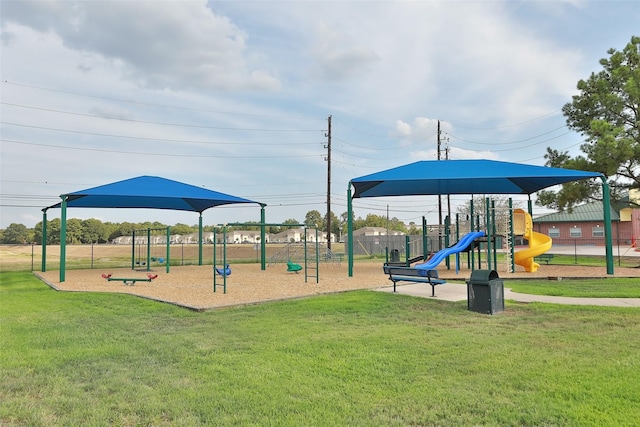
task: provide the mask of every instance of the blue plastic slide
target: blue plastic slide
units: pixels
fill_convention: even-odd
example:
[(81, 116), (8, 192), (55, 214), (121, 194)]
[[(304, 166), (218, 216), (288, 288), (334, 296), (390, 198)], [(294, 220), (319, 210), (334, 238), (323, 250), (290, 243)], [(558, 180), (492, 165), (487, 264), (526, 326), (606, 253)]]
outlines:
[(431, 270), (438, 266), (447, 256), (464, 251), (475, 239), (486, 236), (484, 231), (479, 231), (477, 232), (472, 232), (465, 235), (455, 244), (449, 247), (436, 252), (433, 256), (424, 263), (418, 264), (414, 267), (417, 269), (422, 269)]

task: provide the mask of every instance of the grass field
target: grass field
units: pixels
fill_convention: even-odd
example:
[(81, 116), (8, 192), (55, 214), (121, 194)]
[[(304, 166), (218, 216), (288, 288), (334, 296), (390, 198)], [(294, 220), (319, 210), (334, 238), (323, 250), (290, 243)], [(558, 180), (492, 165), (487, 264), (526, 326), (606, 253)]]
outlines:
[[(125, 268), (131, 266), (132, 258), (146, 260), (146, 249), (132, 254), (132, 248), (128, 245), (102, 244), (98, 245), (67, 245), (67, 269), (116, 268)], [(0, 271), (41, 271), (42, 261), (42, 247), (37, 245), (0, 245)], [(226, 246), (228, 260), (235, 263), (256, 263), (260, 261), (260, 253), (253, 244), (231, 244)], [(198, 245), (179, 244), (171, 246), (171, 265), (177, 266), (188, 265), (197, 265), (199, 261), (199, 252)], [(551, 264), (561, 265), (604, 266), (605, 262), (604, 256), (580, 255), (562, 255), (556, 254)], [(59, 270), (59, 263), (60, 247), (55, 245), (49, 245), (47, 249), (47, 270)], [(615, 267), (640, 267), (640, 257), (626, 256), (621, 256), (614, 259)], [(270, 258), (284, 250), (286, 244), (267, 244), (265, 258), (268, 263)], [(213, 245), (203, 245), (203, 264), (213, 264)], [(158, 245), (151, 248), (150, 253), (152, 257), (165, 257), (166, 246)], [(334, 243), (331, 248), (334, 253), (345, 253), (344, 243)], [(218, 245), (216, 254), (219, 262), (222, 256), (222, 246)], [(371, 259), (382, 261), (381, 257), (371, 257), (359, 256), (357, 260)], [(502, 264), (505, 258), (502, 254), (498, 254), (497, 261)]]
[[(66, 263), (67, 269), (115, 268), (125, 268), (131, 266), (132, 257), (134, 261), (145, 261), (147, 257), (146, 246), (132, 253), (131, 245), (97, 244), (95, 245), (66, 245)], [(42, 247), (37, 245), (0, 245), (0, 271), (40, 271), (42, 263)], [(197, 244), (177, 244), (171, 246), (170, 253), (171, 265), (175, 266), (190, 265), (197, 265), (199, 261), (199, 249)], [(227, 258), (236, 263), (260, 262), (260, 253), (253, 244), (229, 244), (227, 248)], [(50, 244), (47, 248), (47, 269), (59, 270), (60, 262), (60, 246)], [(202, 257), (204, 264), (213, 264), (213, 245), (203, 245)], [(268, 244), (265, 256), (267, 260), (283, 249), (287, 245), (281, 244)], [(166, 256), (166, 246), (153, 244), (149, 256), (157, 258)], [(222, 245), (217, 245), (216, 254), (219, 262), (222, 258)], [(338, 245), (336, 252), (343, 252), (345, 245)]]
[(411, 425), (632, 426), (640, 419), (640, 309), (507, 303), (505, 313), (495, 317), (467, 311), (465, 302), (457, 303), (367, 291), (360, 291), (198, 313), (125, 295), (55, 292), (28, 273), (0, 273), (0, 425), (95, 426), (301, 425), (400, 426)]

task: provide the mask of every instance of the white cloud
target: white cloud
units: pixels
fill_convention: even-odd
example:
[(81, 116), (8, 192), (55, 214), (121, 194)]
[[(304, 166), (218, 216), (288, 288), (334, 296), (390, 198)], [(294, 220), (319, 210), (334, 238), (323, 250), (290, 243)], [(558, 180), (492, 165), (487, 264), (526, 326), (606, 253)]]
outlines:
[(279, 82), (258, 64), (249, 63), (246, 43), (247, 35), (226, 17), (215, 15), (204, 1), (192, 1), (179, 3), (162, 1), (110, 2), (87, 2), (74, 3), (60, 2), (46, 2), (39, 4), (32, 2), (8, 2), (9, 7), (2, 6), (6, 21), (18, 22), (33, 27), (45, 37), (56, 36), (67, 48), (91, 55), (80, 66), (87, 70), (95, 68), (102, 61), (109, 61), (121, 65), (123, 76), (141, 86), (153, 89), (205, 89), (230, 90), (250, 87), (254, 89), (278, 89)]
[[(56, 202), (57, 195), (143, 174), (157, 175), (268, 203), (268, 220), (303, 219), (306, 211), (325, 208), (327, 164), (324, 160), (328, 116), (333, 115), (333, 209), (338, 215), (346, 209), (344, 191), (349, 179), (417, 160), (436, 158), (437, 120), (451, 159), (484, 158), (542, 164), (546, 145), (561, 150), (579, 147), (580, 137), (563, 129), (562, 105), (570, 100), (578, 80), (599, 69), (598, 61), (610, 47), (621, 49), (637, 31), (640, 12), (633, 2), (367, 2), (272, 2), (78, 1), (3, 1), (1, 19), (2, 140), (0, 166), (3, 194), (27, 195), (29, 202), (2, 199), (1, 227), (28, 218), (38, 218), (39, 208)], [(209, 222), (258, 220), (255, 211), (217, 210), (206, 214)], [(139, 220), (139, 212), (82, 213), (114, 220)], [(163, 218), (193, 224), (174, 212)], [(375, 210), (376, 200), (367, 200), (366, 208)]]
[(409, 137), (411, 134), (412, 129), (410, 124), (407, 123), (401, 120), (396, 120), (395, 133), (397, 136), (404, 137)]
[(331, 28), (322, 21), (318, 26), (316, 33), (316, 37), (315, 46), (312, 50), (319, 66), (321, 75), (328, 80), (341, 80), (360, 77), (364, 74), (371, 63), (379, 59), (377, 54), (368, 46), (360, 45), (345, 34)]
[[(468, 150), (455, 147), (450, 147), (448, 155), (448, 158), (452, 160), (479, 159), (500, 160), (500, 157), (495, 153), (489, 150), (479, 151)], [(430, 150), (415, 151), (411, 152), (411, 157), (413, 161), (426, 160), (437, 160), (437, 149), (428, 149)], [(444, 161), (446, 160), (445, 146), (443, 146), (441, 152), (441, 160)]]

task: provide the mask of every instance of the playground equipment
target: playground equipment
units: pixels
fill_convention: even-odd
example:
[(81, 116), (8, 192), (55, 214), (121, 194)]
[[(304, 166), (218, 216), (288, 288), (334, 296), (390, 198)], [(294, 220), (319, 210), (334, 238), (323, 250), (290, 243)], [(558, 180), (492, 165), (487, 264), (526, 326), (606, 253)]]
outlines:
[(538, 270), (539, 265), (533, 258), (550, 250), (552, 246), (552, 239), (547, 235), (533, 231), (533, 222), (530, 214), (521, 209), (514, 209), (514, 234), (519, 235), (523, 235), (528, 241), (529, 248), (518, 251), (514, 253), (514, 263), (521, 266), (528, 272), (534, 272)]
[[(164, 228), (149, 228), (141, 230), (132, 230), (132, 246), (131, 269), (134, 270), (138, 267), (145, 267), (146, 271), (151, 271), (151, 261), (157, 262), (160, 264), (165, 264), (167, 273), (170, 273), (170, 227)], [(166, 257), (156, 256), (152, 257), (151, 250), (153, 244), (152, 239), (152, 232), (157, 232), (162, 231), (164, 236), (166, 234), (165, 247)], [(143, 257), (142, 249), (146, 245), (145, 257)], [(155, 237), (159, 237), (157, 233)], [(156, 245), (155, 246), (160, 247), (160, 245)], [(138, 250), (136, 252), (136, 245)]]
[[(303, 245), (305, 282), (311, 277), (315, 276), (317, 284), (319, 281), (319, 255), (318, 230), (315, 228), (315, 239), (310, 239), (308, 232), (308, 226), (304, 224), (270, 224), (262, 222), (249, 224), (241, 223), (233, 223), (215, 227), (213, 231), (214, 236), (213, 241), (213, 268), (223, 279), (223, 293), (226, 293), (227, 278), (231, 273), (227, 261), (227, 254), (226, 250), (227, 238), (227, 226), (244, 226), (242, 225), (260, 226), (262, 230), (262, 236), (264, 236), (264, 231), (267, 226), (293, 226), (304, 227)], [(223, 247), (222, 264), (228, 272), (227, 274), (221, 274), (222, 269), (217, 268), (218, 262), (216, 247), (218, 243), (217, 234), (220, 228), (222, 229), (222, 243)], [(216, 292), (218, 285), (216, 278), (217, 274), (213, 274), (213, 291)], [(315, 252), (311, 254), (308, 248), (310, 240), (313, 240)], [(264, 265), (264, 249), (262, 264)], [(264, 237), (261, 242), (264, 246)], [(302, 270), (301, 266), (296, 272)]]
[[(291, 262), (298, 265), (302, 264), (300, 271), (304, 271), (305, 283), (311, 278), (315, 278), (316, 283), (319, 283), (319, 269), (321, 260), (329, 262), (340, 262), (341, 258), (329, 250), (326, 244), (320, 244), (318, 236), (318, 229), (304, 224), (270, 224), (262, 223), (261, 227), (270, 226), (300, 227), (304, 229), (299, 242), (290, 242), (269, 259), (269, 265), (274, 265), (286, 262)], [(314, 232), (313, 236), (310, 232)]]
[(226, 263), (225, 268), (216, 268), (214, 267), (215, 270), (218, 275), (225, 276), (231, 275), (231, 269), (228, 263), (227, 265)]
[[(543, 254), (551, 248), (552, 242), (548, 236), (533, 231), (533, 222), (530, 214), (521, 209), (513, 209), (512, 200), (508, 198), (508, 203), (502, 203), (497, 207), (494, 199), (486, 198), (482, 200), (472, 200), (469, 206), (469, 214), (462, 217), (457, 213), (454, 224), (450, 224), (449, 217), (445, 218), (444, 231), (444, 242), (447, 247), (436, 252), (422, 264), (415, 265), (420, 269), (432, 269), (445, 260), (447, 269), (451, 267), (449, 261), (450, 255), (456, 255), (455, 262), (457, 273), (460, 267), (460, 253), (466, 251), (468, 267), (472, 270), (476, 268), (481, 269), (484, 261), (488, 270), (498, 268), (498, 250), (503, 254), (501, 264), (505, 265), (508, 272), (514, 272), (516, 264), (523, 266), (527, 272), (535, 272), (539, 266), (534, 258)], [(387, 262), (388, 265), (404, 265), (408, 267), (417, 259), (410, 256), (410, 253), (420, 252), (406, 244), (406, 261), (400, 262)], [(523, 236), (528, 242), (529, 248), (515, 252), (515, 236)], [(429, 243), (423, 233), (423, 247), (427, 248)], [(449, 238), (459, 241), (455, 244), (449, 247)], [(461, 237), (460, 233), (468, 233)], [(423, 230), (426, 228), (423, 220)]]
[(146, 282), (151, 282), (159, 276), (156, 274), (147, 273), (147, 278), (118, 278), (112, 277), (112, 274), (102, 274), (101, 276), (108, 281), (121, 281), (125, 285), (134, 286), (137, 281)]
[[(213, 278), (213, 291), (216, 292), (218, 285), (216, 279), (217, 273), (223, 277), (223, 293), (227, 294), (226, 293), (227, 287), (227, 280), (228, 274), (223, 274), (227, 272), (221, 268), (217, 268), (217, 257), (216, 253), (217, 241), (217, 234), (218, 228), (214, 226), (213, 235), (213, 267), (214, 271)], [(230, 267), (227, 263), (226, 240), (226, 233), (227, 229), (226, 225), (222, 226), (223, 242), (223, 249), (222, 264), (225, 269)], [(229, 272), (230, 275), (230, 269)]]
[(302, 266), (298, 264), (294, 263), (290, 261), (287, 261), (287, 272), (294, 272), (297, 274), (301, 269), (302, 271)]
[(465, 235), (455, 244), (447, 248), (441, 250), (437, 252), (425, 262), (415, 266), (416, 269), (433, 270), (438, 265), (447, 257), (454, 254), (458, 255), (459, 253), (467, 250), (472, 245), (473, 241), (486, 235), (484, 231), (478, 231), (476, 232), (471, 232)]

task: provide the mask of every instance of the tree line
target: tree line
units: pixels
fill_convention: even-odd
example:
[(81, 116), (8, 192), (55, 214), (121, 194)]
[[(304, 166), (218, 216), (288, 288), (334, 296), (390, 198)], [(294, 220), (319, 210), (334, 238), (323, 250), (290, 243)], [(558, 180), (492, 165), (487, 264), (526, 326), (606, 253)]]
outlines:
[[(125, 222), (121, 223), (103, 222), (94, 218), (83, 220), (70, 217), (67, 221), (66, 232), (68, 244), (101, 244), (108, 243), (121, 236), (130, 236), (134, 230), (163, 229), (169, 225), (158, 222), (143, 222), (139, 223)], [(0, 244), (41, 244), (43, 233), (42, 222), (38, 222), (33, 228), (29, 228), (22, 224), (12, 223), (6, 229), (0, 230)], [(387, 227), (391, 230), (405, 232), (419, 232), (412, 223), (408, 230), (404, 223), (396, 218), (369, 214), (364, 218), (359, 217), (353, 219), (354, 229), (365, 227)], [(274, 234), (303, 224), (317, 229), (326, 232), (326, 219), (317, 209), (307, 212), (303, 223), (293, 218), (285, 220), (280, 226), (268, 226), (265, 232)], [(331, 232), (338, 238), (346, 234), (348, 216), (345, 211), (339, 218), (331, 211)], [(55, 245), (60, 243), (61, 220), (58, 218), (47, 221), (47, 244)], [(171, 235), (184, 235), (198, 232), (198, 225), (190, 225), (178, 223), (170, 226)], [(242, 226), (229, 226), (227, 230), (259, 230), (260, 226), (258, 221), (244, 223)], [(203, 231), (208, 232), (214, 231), (215, 225), (203, 225)]]

